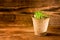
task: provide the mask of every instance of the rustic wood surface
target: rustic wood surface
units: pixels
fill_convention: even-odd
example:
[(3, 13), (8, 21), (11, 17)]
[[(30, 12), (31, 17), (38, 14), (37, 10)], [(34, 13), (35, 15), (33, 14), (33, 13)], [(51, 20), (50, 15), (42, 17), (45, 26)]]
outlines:
[[(56, 1), (58, 0), (25, 0), (27, 1), (17, 0), (18, 1), (14, 0), (0, 0), (0, 40), (60, 40), (60, 0)], [(47, 35), (45, 36), (39, 37), (41, 36), (35, 36), (34, 33), (33, 27), (32, 22), (33, 24), (31, 17), (32, 16), (34, 11), (38, 11), (36, 10), (41, 10), (50, 15), (51, 15), (50, 23), (48, 28)], [(15, 15), (16, 16), (12, 16), (11, 14)], [(2, 14), (3, 14), (3, 15), (2, 16)], [(9, 15), (11, 16), (8, 16)], [(3, 19), (3, 20), (2, 21), (2, 19)]]
[(34, 35), (33, 26), (31, 27), (25, 28), (27, 27), (21, 28), (17, 28), (19, 27), (15, 28), (14, 27), (12, 28), (0, 28), (0, 40), (60, 40), (60, 27), (54, 27), (52, 26), (48, 27), (47, 35), (45, 36), (40, 36), (42, 37)]

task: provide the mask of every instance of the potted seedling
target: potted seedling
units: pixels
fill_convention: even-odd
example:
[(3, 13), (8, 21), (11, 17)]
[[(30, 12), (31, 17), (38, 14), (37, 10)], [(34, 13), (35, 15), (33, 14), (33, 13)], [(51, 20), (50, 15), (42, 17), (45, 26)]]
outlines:
[(35, 13), (34, 11), (34, 16), (32, 18), (34, 30), (35, 35), (43, 36), (46, 35), (47, 30), (49, 22), (49, 18), (50, 20), (49, 16), (41, 11), (36, 11)]

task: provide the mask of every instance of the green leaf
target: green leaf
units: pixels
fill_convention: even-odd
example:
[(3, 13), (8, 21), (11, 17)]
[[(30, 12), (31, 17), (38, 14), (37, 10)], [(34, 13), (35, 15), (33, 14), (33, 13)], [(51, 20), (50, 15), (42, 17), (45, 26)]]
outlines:
[(46, 15), (40, 11), (36, 11), (35, 13), (34, 11), (34, 17), (38, 19), (41, 19), (48, 16)]

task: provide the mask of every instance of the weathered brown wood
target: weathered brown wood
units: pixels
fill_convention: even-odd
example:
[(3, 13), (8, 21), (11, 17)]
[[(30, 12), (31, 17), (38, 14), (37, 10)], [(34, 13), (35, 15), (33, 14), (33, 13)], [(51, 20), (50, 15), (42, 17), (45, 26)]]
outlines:
[(19, 8), (24, 7), (34, 7), (32, 8), (37, 7), (42, 7), (53, 6), (57, 6), (55, 5), (60, 6), (60, 0), (0, 0), (0, 6), (5, 7), (21, 7)]

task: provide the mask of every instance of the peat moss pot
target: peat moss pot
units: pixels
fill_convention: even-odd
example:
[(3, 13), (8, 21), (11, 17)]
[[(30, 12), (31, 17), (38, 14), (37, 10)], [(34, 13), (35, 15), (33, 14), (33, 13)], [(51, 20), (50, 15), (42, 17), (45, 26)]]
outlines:
[(49, 22), (49, 18), (50, 20), (49, 16), (40, 11), (36, 11), (35, 13), (34, 11), (34, 16), (32, 18), (34, 30), (34, 34), (40, 36), (45, 36), (47, 33), (48, 26)]

